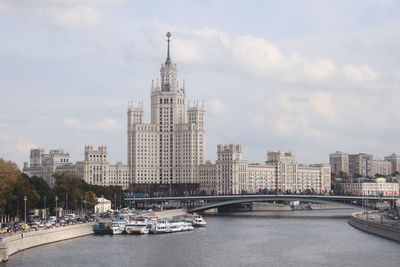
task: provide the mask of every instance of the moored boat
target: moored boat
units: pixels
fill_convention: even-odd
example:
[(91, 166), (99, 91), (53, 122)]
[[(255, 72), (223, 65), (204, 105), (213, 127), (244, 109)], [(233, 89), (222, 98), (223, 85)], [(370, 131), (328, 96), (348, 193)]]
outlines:
[(117, 218), (116, 220), (110, 223), (109, 228), (110, 234), (116, 235), (117, 234), (121, 234), (125, 231), (126, 221), (124, 218)]
[(95, 234), (108, 234), (109, 232), (109, 223), (107, 222), (99, 222), (94, 225), (93, 230)]
[(193, 226), (190, 223), (186, 222), (181, 218), (177, 219), (159, 219), (152, 227), (150, 231), (150, 232), (155, 234), (166, 233), (180, 232), (185, 231), (189, 231), (193, 230)]
[(125, 225), (125, 232), (128, 234), (148, 234), (151, 227), (151, 224), (147, 218), (141, 217), (140, 218), (136, 218), (136, 220), (131, 221)]

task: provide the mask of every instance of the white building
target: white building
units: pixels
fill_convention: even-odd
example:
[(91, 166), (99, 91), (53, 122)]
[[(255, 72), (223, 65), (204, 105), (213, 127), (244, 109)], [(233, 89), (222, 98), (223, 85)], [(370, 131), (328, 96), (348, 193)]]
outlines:
[(136, 183), (191, 183), (197, 181), (197, 167), (205, 162), (205, 116), (204, 106), (197, 103), (193, 105), (187, 105), (185, 83), (180, 87), (177, 78), (177, 67), (172, 62), (170, 57), (169, 38), (171, 34), (167, 33), (168, 40), (167, 57), (165, 64), (161, 64), (160, 76), (160, 83), (157, 78), (156, 86), (152, 81), (151, 92), (151, 123), (144, 123), (144, 111), (142, 105), (130, 104), (128, 108), (128, 164), (130, 168), (131, 182)]
[(249, 192), (256, 192), (260, 190), (276, 190), (296, 192), (308, 190), (313, 190), (319, 192), (331, 190), (331, 170), (329, 164), (318, 164), (307, 166), (298, 165), (296, 161), (294, 152), (285, 153), (281, 151), (267, 153), (267, 160), (264, 165), (248, 164), (247, 160), (242, 159), (242, 149), (241, 145), (235, 144), (218, 145), (218, 158), (215, 164), (207, 162), (199, 167), (199, 181), (201, 189), (209, 191), (214, 190), (218, 192), (239, 193), (244, 191)]
[(104, 213), (111, 209), (111, 201), (104, 198), (105, 197), (101, 197), (97, 199), (97, 203), (94, 208), (94, 212), (97, 213)]
[(387, 183), (385, 178), (378, 178), (373, 182), (356, 182), (350, 183), (352, 182), (338, 183), (336, 185), (336, 189), (340, 191), (345, 194), (369, 195), (378, 196), (382, 194), (386, 196), (395, 195), (399, 195), (399, 183)]
[(54, 181), (53, 174), (58, 172), (63, 173), (67, 172), (74, 173), (76, 172), (75, 165), (69, 162), (69, 157), (70, 157), (68, 153), (64, 153), (63, 149), (50, 150), (48, 154), (45, 153), (44, 149), (31, 149), (30, 154), (30, 162), (28, 167), (28, 162), (24, 162), (23, 172), (30, 176), (30, 177), (35, 176), (42, 177), (52, 188), (54, 185)]
[(94, 150), (92, 145), (86, 145), (85, 148), (84, 161), (78, 161), (76, 164), (76, 174), (88, 183), (91, 184), (107, 186), (108, 185), (118, 185), (124, 188), (128, 187), (131, 181), (130, 176), (130, 171), (128, 166), (121, 163), (123, 162), (119, 162), (115, 165), (110, 165), (107, 156), (107, 146), (99, 146), (97, 150)]

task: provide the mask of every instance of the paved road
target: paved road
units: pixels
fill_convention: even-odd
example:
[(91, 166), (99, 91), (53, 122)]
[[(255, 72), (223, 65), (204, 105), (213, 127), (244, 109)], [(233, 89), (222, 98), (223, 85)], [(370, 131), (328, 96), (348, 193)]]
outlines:
[[(381, 217), (382, 215), (378, 213), (367, 214), (363, 214), (359, 213), (358, 215), (357, 213), (357, 217), (363, 220), (379, 224), (381, 224)], [(385, 225), (393, 227), (400, 229), (400, 220), (395, 220), (390, 218), (385, 215), (383, 215), (383, 225)]]

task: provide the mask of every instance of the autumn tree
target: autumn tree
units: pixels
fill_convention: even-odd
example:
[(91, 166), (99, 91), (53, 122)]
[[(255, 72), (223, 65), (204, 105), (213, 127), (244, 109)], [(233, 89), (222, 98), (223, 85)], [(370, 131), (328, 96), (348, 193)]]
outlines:
[(10, 197), (10, 192), (11, 190), (15, 185), (20, 174), (21, 173), (16, 164), (10, 161), (5, 161), (4, 159), (0, 158), (0, 213), (5, 213), (6, 206), (8, 201)]

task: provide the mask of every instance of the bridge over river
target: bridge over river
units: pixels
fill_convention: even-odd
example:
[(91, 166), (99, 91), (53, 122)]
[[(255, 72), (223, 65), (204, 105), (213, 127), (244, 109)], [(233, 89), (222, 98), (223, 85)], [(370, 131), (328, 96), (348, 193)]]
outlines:
[(284, 194), (246, 194), (244, 195), (225, 195), (203, 196), (187, 196), (153, 197), (137, 197), (125, 198), (125, 202), (146, 205), (150, 205), (158, 203), (163, 203), (171, 201), (178, 201), (182, 204), (180, 205), (188, 207), (188, 211), (193, 212), (201, 211), (237, 204), (256, 202), (273, 201), (296, 201), (316, 203), (339, 203), (348, 204), (356, 202), (356, 204), (361, 205), (364, 203), (374, 203), (385, 201), (389, 201), (391, 205), (396, 205), (395, 202), (400, 198), (396, 196), (355, 196), (333, 195), (318, 195), (314, 194), (306, 195)]

